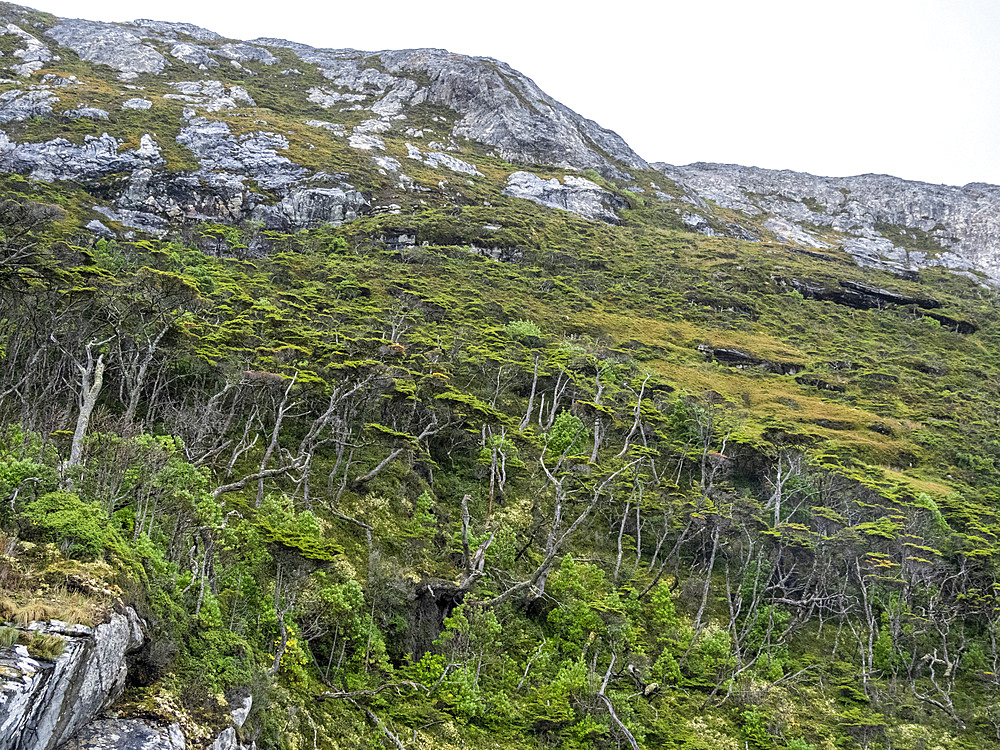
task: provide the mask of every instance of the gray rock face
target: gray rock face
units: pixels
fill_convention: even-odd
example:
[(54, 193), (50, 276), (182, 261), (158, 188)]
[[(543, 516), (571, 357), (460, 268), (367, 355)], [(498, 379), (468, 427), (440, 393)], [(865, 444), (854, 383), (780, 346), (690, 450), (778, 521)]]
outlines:
[(60, 101), (53, 92), (45, 88), (40, 88), (35, 90), (25, 91), (14, 89), (0, 94), (0, 123), (22, 121), (36, 116), (45, 117), (53, 114), (53, 105)]
[[(495, 147), (501, 157), (512, 160), (547, 163), (572, 168), (595, 168), (613, 176), (623, 176), (618, 163), (637, 169), (649, 167), (617, 134), (600, 127), (547, 96), (529, 79), (503, 63), (487, 58), (474, 58), (432, 49), (380, 52), (378, 57), (387, 72), (364, 65), (364, 53), (348, 50), (322, 50), (274, 39), (259, 39), (258, 43), (291, 48), (302, 61), (315, 64), (339, 91), (318, 90), (310, 98), (327, 107), (344, 101), (345, 92), (381, 117), (394, 117), (406, 107), (428, 102), (451, 107), (460, 118), (452, 130), (454, 137), (473, 140)], [(414, 77), (429, 78), (429, 85), (420, 86)]]
[[(294, 94), (332, 111), (360, 110), (372, 113), (368, 118), (351, 119), (351, 126), (310, 119), (303, 124), (342, 136), (347, 147), (370, 153), (375, 167), (401, 191), (427, 190), (404, 174), (399, 157), (386, 154), (389, 135), (406, 129), (409, 109), (427, 102), (452, 109), (454, 115), (434, 115), (432, 127), (409, 128), (422, 146), (408, 146), (409, 157), (446, 176), (483, 177), (476, 165), (454, 153), (470, 138), (492, 147), (499, 157), (583, 168), (592, 166), (614, 176), (646, 165), (621, 139), (549, 98), (526, 77), (497, 61), (430, 50), (373, 53), (315, 48), (278, 40), (230, 41), (197, 26), (144, 20), (121, 25), (63, 18), (37, 38), (27, 31), (20, 16), (8, 14), (2, 20), (24, 49), (16, 54), (35, 72), (55, 57), (56, 45), (71, 49), (85, 61), (110, 66), (125, 80), (144, 74), (169, 73), (169, 65), (189, 64), (206, 71), (227, 60), (237, 67), (289, 63), (293, 57), (317, 66), (326, 81)], [(237, 110), (258, 106), (247, 89), (210, 79), (178, 81), (166, 79), (175, 92), (158, 95), (185, 103), (178, 143), (190, 149), (200, 166), (192, 172), (157, 170), (163, 164), (158, 147), (148, 135), (139, 150), (127, 150), (111, 136), (88, 137), (81, 146), (63, 138), (41, 143), (16, 143), (0, 132), (0, 168), (25, 173), (42, 180), (72, 179), (114, 191), (99, 208), (109, 220), (146, 231), (162, 233), (170, 220), (203, 219), (234, 221), (256, 218), (271, 226), (295, 229), (315, 223), (339, 223), (373, 210), (364, 197), (338, 177), (330, 180), (291, 161), (287, 132), (254, 131), (202, 115), (225, 111), (227, 119), (248, 114)], [(544, 203), (606, 221), (616, 221), (613, 198), (588, 182), (570, 180), (543, 188), (515, 180), (511, 188)], [(0, 94), (0, 124), (58, 113), (57, 78), (44, 76), (42, 85)], [(67, 117), (117, 120), (104, 109), (82, 104), (64, 111)], [(120, 109), (149, 110), (153, 105), (153, 96), (126, 98)], [(111, 175), (122, 177), (116, 184), (106, 180)]]
[(178, 142), (188, 147), (200, 161), (201, 168), (196, 174), (209, 184), (242, 186), (247, 178), (252, 179), (263, 189), (275, 189), (287, 187), (303, 179), (308, 171), (295, 164), (286, 156), (277, 152), (287, 150), (288, 142), (284, 136), (269, 132), (254, 132), (239, 136), (232, 135), (228, 123), (193, 116), (177, 138)]
[(542, 92), (531, 80), (503, 63), (487, 58), (474, 58), (451, 54), (443, 50), (424, 49), (380, 53), (380, 59), (390, 73), (423, 73), (430, 77), (430, 86), (417, 94), (428, 101), (450, 107), (462, 116), (453, 131), (455, 136), (478, 141), (495, 147), (504, 159), (546, 163), (573, 168), (593, 168), (619, 176), (620, 170), (604, 154), (630, 168), (643, 168), (648, 166), (619, 136), (582, 117)]
[(368, 97), (363, 94), (357, 94), (343, 93), (318, 87), (309, 89), (307, 99), (309, 101), (315, 103), (324, 108), (329, 108), (342, 103), (350, 104), (366, 100)]
[(151, 100), (136, 97), (126, 100), (122, 105), (122, 109), (147, 110), (152, 108), (153, 104)]
[(109, 119), (109, 113), (105, 110), (99, 108), (84, 106), (65, 111), (63, 115), (76, 119), (80, 118), (95, 119), (101, 119), (105, 120)]
[(616, 225), (620, 220), (614, 210), (628, 207), (624, 201), (590, 181), (579, 177), (567, 176), (562, 184), (555, 178), (546, 180), (531, 173), (521, 171), (510, 174), (505, 194), (515, 197), (529, 200), (543, 206), (565, 210), (586, 218)]
[(368, 203), (359, 191), (336, 188), (313, 188), (294, 191), (274, 206), (259, 206), (254, 213), (254, 220), (263, 221), (268, 228), (277, 229), (299, 229), (324, 223), (337, 225), (357, 218), (369, 208)]
[(61, 138), (42, 143), (16, 143), (11, 141), (6, 134), (0, 131), (0, 170), (25, 174), (44, 181), (67, 180), (71, 179), (85, 181), (99, 179), (104, 176), (121, 172), (130, 172), (162, 163), (158, 147), (149, 135), (143, 135), (139, 149), (122, 151), (120, 142), (106, 134), (98, 138), (86, 135), (84, 145), (80, 146)]
[(22, 39), (25, 46), (13, 53), (15, 57), (21, 58), (22, 62), (14, 67), (15, 72), (21, 76), (29, 76), (43, 67), (45, 63), (53, 59), (53, 55), (47, 46), (34, 36), (12, 23), (7, 23), (5, 29), (5, 33), (16, 35)]
[[(156, 725), (141, 719), (109, 718), (93, 720), (77, 733), (67, 744), (63, 745), (62, 750), (187, 750), (187, 744), (180, 726), (176, 724), (165, 726)], [(234, 729), (230, 727), (222, 731), (205, 750), (256, 750), (256, 744), (252, 743), (248, 746), (240, 743)]]
[(265, 65), (272, 65), (280, 61), (279, 59), (267, 50), (263, 48), (246, 43), (228, 43), (219, 48), (219, 53), (230, 60), (234, 60), (238, 62), (258, 62)]
[(163, 728), (141, 720), (115, 719), (109, 718), (96, 720), (88, 724), (63, 746), (63, 750), (185, 750), (186, 742), (179, 726), (175, 724)]
[(33, 628), (61, 637), (67, 642), (64, 651), (53, 663), (32, 659), (23, 647), (3, 650), (0, 654), (0, 750), (51, 750), (66, 742), (95, 715), (112, 704), (123, 691), (127, 668), (126, 655), (141, 646), (143, 638), (138, 618), (129, 608), (124, 615), (113, 612), (109, 621), (94, 628), (70, 627), (56, 621), (33, 624)]
[(136, 19), (131, 25), (138, 27), (143, 31), (152, 31), (164, 37), (175, 37), (179, 35), (186, 35), (200, 41), (213, 41), (223, 38), (219, 34), (195, 25), (187, 23), (166, 22), (147, 19)]
[(201, 46), (183, 42), (174, 45), (171, 49), (170, 55), (184, 62), (205, 67), (218, 66), (219, 63), (212, 57), (207, 49)]
[(482, 173), (472, 165), (450, 154), (434, 151), (422, 153), (420, 149), (407, 142), (408, 157), (415, 160), (420, 161), (432, 167), (443, 167), (455, 172), (482, 177)]
[(186, 81), (169, 83), (180, 93), (174, 94), (166, 94), (164, 98), (181, 100), (209, 112), (235, 109), (241, 106), (256, 106), (255, 102), (246, 90), (240, 86), (234, 85), (227, 86), (219, 81), (211, 80), (202, 81)]
[(94, 63), (105, 64), (123, 73), (133, 75), (141, 73), (159, 73), (166, 67), (167, 61), (155, 48), (143, 43), (140, 36), (114, 24), (77, 20), (65, 20), (48, 31), (47, 35), (63, 46), (71, 49), (83, 59)]
[[(1000, 282), (1000, 187), (982, 184), (953, 187), (908, 181), (881, 175), (866, 175), (842, 178), (819, 177), (803, 173), (714, 164), (694, 164), (682, 167), (659, 164), (655, 167), (700, 196), (751, 217), (767, 217), (763, 225), (781, 241), (815, 248), (840, 247), (862, 264), (898, 270), (935, 266), (982, 273), (995, 282)], [(816, 233), (815, 226), (829, 231)]]

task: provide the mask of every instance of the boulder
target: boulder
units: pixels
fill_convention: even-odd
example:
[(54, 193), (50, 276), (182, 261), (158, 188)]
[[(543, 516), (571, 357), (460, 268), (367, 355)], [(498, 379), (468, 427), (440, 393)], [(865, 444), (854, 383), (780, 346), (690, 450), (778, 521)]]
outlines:
[[(143, 720), (129, 719), (105, 718), (90, 722), (62, 747), (62, 750), (186, 750), (186, 742), (179, 725), (173, 724), (165, 727), (156, 725)], [(212, 744), (213, 750), (223, 750)], [(231, 745), (224, 750), (234, 750)]]
[(0, 651), (0, 750), (51, 750), (65, 743), (97, 714), (108, 707), (120, 696), (125, 684), (127, 655), (140, 647), (144, 641), (139, 619), (130, 607), (122, 613), (113, 612), (107, 621), (94, 628), (70, 627), (57, 621), (32, 624), (33, 629), (59, 636), (67, 642), (63, 651), (53, 662), (32, 658), (22, 646)]
[(519, 171), (510, 175), (505, 193), (513, 197), (526, 199), (543, 206), (565, 210), (588, 219), (596, 220), (611, 224), (617, 224), (621, 221), (614, 210), (627, 208), (626, 201), (602, 189), (594, 183), (584, 178), (572, 176), (565, 177), (563, 183), (555, 178), (547, 180), (529, 172)]

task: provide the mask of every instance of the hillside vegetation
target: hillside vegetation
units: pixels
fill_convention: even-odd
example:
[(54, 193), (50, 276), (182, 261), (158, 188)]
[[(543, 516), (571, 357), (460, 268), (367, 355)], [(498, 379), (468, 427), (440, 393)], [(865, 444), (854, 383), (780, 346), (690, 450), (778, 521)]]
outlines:
[[(757, 241), (695, 232), (680, 219), (678, 186), (651, 168), (586, 173), (616, 209), (619, 224), (594, 221), (504, 193), (515, 164), (475, 141), (455, 152), (480, 174), (398, 199), (368, 156), (330, 137), (329, 154), (289, 139), (288, 153), (310, 152), (310, 168), (346, 171), (374, 208), (338, 225), (275, 228), (249, 218), (196, 217), (153, 234), (115, 229), (103, 238), (83, 228), (112, 183), (32, 180), (13, 169), (2, 176), (0, 286), (0, 612), (6, 646), (36, 619), (92, 624), (123, 603), (135, 607), (150, 631), (117, 711), (182, 726), (191, 746), (207, 745), (242, 696), (253, 694), (253, 711), (240, 736), (262, 748), (448, 748), (907, 749), (1000, 747), (1000, 521), (998, 517), (1000, 365), (998, 292), (978, 280), (936, 268), (901, 273), (858, 267), (846, 252), (776, 242), (756, 219)], [(178, 171), (191, 156), (159, 124), (127, 119), (163, 115), (155, 108), (111, 122), (124, 142), (153, 130)], [(60, 64), (109, 101), (128, 93), (113, 76), (63, 50)], [(259, 80), (242, 80), (272, 123), (297, 112), (261, 67)], [(13, 140), (73, 138), (89, 126), (35, 117), (8, 128)], [(410, 177), (435, 186), (441, 175), (415, 166)], [(29, 652), (51, 659), (53, 644), (28, 640)], [(534, 173), (562, 179), (573, 170), (534, 165)], [(710, 220), (721, 229), (733, 216), (716, 206)]]

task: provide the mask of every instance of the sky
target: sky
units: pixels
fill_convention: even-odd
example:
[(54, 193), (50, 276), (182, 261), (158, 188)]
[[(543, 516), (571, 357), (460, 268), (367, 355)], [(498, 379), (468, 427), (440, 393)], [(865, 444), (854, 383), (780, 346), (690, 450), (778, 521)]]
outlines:
[(507, 0), (503, 2), (384, 0), (374, 3), (299, 0), (172, 0), (168, 3), (118, 0), (20, 0), (24, 4), (65, 17), (122, 22), (139, 17), (194, 23), (232, 38), (277, 37), (324, 47), (370, 50), (431, 47), (503, 60), (534, 80), (547, 93), (583, 115), (620, 134), (645, 160), (682, 164), (698, 161), (732, 163), (834, 176), (879, 173), (935, 183), (1000, 182), (1000, 2), (994, 0), (644, 0), (613, 3)]

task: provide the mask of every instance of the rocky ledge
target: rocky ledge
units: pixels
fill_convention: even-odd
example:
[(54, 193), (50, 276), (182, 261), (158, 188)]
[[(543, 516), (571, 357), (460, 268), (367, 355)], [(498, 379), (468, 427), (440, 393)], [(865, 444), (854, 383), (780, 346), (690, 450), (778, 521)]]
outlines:
[(51, 750), (64, 744), (94, 716), (114, 703), (124, 688), (127, 670), (126, 657), (142, 645), (144, 638), (138, 616), (130, 607), (121, 613), (113, 612), (108, 621), (93, 628), (73, 626), (57, 621), (30, 624), (29, 629), (62, 638), (66, 642), (62, 653), (53, 661), (32, 658), (24, 646), (0, 650), (0, 750)]
[[(180, 724), (158, 725), (144, 719), (125, 718), (115, 715), (112, 709), (125, 687), (129, 657), (144, 644), (143, 623), (131, 607), (109, 614), (107, 621), (93, 628), (56, 621), (35, 622), (22, 629), (60, 638), (65, 642), (62, 652), (54, 661), (33, 657), (23, 644), (0, 649), (0, 750), (184, 750), (188, 747)], [(253, 702), (247, 695), (231, 714), (232, 726), (223, 730), (206, 750), (255, 750), (256, 744), (242, 745), (237, 734), (247, 720)]]

